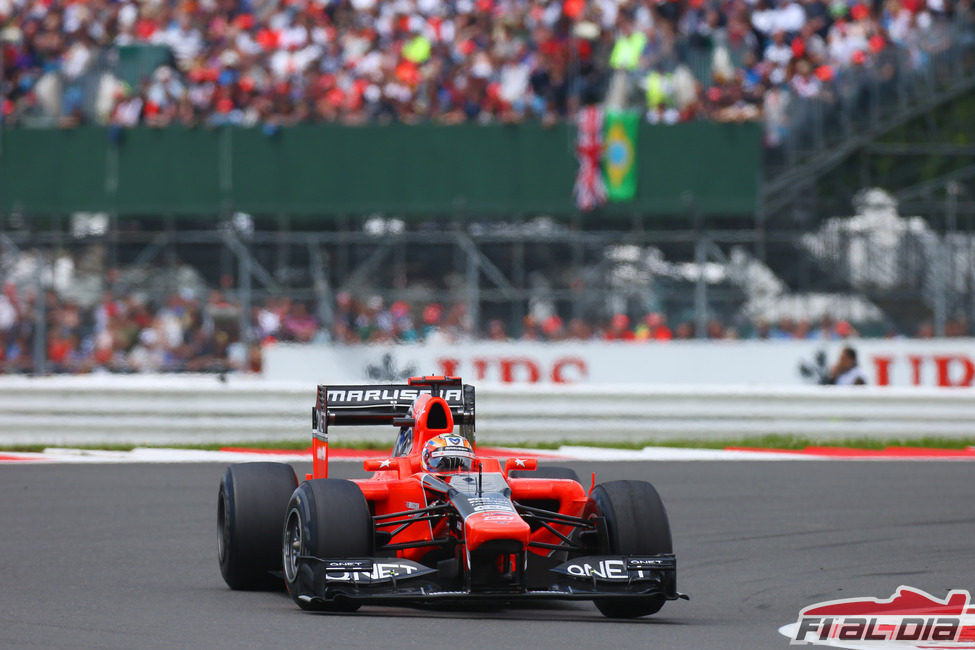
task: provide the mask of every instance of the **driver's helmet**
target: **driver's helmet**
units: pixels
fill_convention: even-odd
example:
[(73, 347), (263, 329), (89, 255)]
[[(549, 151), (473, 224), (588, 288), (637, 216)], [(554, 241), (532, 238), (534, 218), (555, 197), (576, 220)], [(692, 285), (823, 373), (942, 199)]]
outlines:
[(471, 471), (474, 455), (473, 449), (469, 441), (465, 437), (454, 435), (439, 435), (432, 438), (425, 443), (421, 456), (423, 466), (427, 471), (438, 473), (461, 471)]

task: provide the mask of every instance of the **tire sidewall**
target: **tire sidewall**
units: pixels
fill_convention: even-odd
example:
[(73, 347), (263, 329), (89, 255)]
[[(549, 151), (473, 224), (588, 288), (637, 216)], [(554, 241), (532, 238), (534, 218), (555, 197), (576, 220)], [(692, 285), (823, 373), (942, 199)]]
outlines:
[(281, 570), (278, 537), (285, 506), (297, 482), (292, 466), (281, 463), (248, 463), (229, 466), (223, 476), (218, 493), (218, 562), (225, 581), (232, 589), (280, 589), (283, 583), (270, 572)]
[[(601, 518), (597, 528), (599, 539), (597, 555), (652, 555), (672, 552), (672, 542), (667, 514), (659, 495), (650, 483), (640, 481), (615, 481), (596, 486), (593, 490), (585, 511), (585, 518)], [(594, 604), (606, 617), (628, 619), (653, 614), (660, 610), (666, 600), (661, 594), (620, 599), (594, 599)]]
[(218, 559), (222, 574), (229, 581), (228, 576), (233, 574), (235, 568), (241, 565), (241, 558), (237, 558), (240, 549), (235, 542), (233, 533), (236, 522), (236, 507), (232, 476), (228, 468), (221, 483), (218, 495)]
[[(309, 482), (303, 482), (294, 492), (287, 507), (284, 523), (283, 540), (283, 565), (289, 562), (284, 546), (289, 543), (289, 526), (296, 515), (301, 532), (300, 556), (319, 556), (316, 537), (319, 519), (313, 490), (309, 486)], [(298, 595), (314, 593), (314, 572), (309, 564), (298, 559), (293, 575), (288, 567), (284, 565), (286, 587), (291, 597), (301, 604), (297, 599)]]
[[(673, 548), (668, 516), (657, 491), (650, 483), (643, 481), (617, 481), (598, 485), (594, 488), (586, 512), (587, 517), (602, 515), (606, 531), (602, 536), (600, 552), (604, 554), (647, 555), (672, 552)], [(621, 488), (635, 488), (642, 493), (639, 502), (622, 503)]]
[[(287, 506), (282, 535), (282, 564), (288, 563), (289, 525), (296, 516), (301, 532), (300, 555), (314, 558), (370, 557), (372, 553), (372, 520), (364, 497), (359, 487), (350, 481), (339, 479), (317, 479), (304, 482), (295, 490)], [(320, 590), (316, 588), (314, 563), (298, 559), (294, 574), (285, 565), (285, 581), (288, 592), (299, 606), (305, 609), (330, 609), (349, 611), (348, 605), (326, 606), (315, 605), (299, 598), (303, 595), (316, 596)], [(345, 512), (336, 512), (341, 507)]]

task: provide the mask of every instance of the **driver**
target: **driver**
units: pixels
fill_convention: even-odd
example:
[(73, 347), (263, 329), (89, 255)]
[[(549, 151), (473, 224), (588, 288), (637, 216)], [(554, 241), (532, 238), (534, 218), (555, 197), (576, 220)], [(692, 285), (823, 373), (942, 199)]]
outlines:
[(443, 473), (463, 471), (470, 471), (473, 463), (474, 453), (470, 443), (465, 437), (454, 435), (447, 434), (434, 437), (425, 443), (421, 456), (423, 467), (428, 471), (434, 473)]

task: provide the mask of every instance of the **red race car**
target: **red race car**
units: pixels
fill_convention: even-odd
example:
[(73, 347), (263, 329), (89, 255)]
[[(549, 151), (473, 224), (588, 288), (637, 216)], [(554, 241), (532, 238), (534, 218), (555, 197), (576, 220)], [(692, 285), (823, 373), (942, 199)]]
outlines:
[[(290, 464), (251, 463), (229, 466), (218, 490), (219, 568), (231, 589), (280, 588), (282, 578), (296, 604), (306, 610), (353, 611), (365, 603), (387, 604), (479, 599), (509, 603), (527, 599), (591, 600), (605, 616), (627, 618), (656, 613), (666, 601), (686, 597), (676, 591), (676, 563), (666, 511), (653, 485), (642, 481), (612, 481), (584, 489), (571, 468), (537, 467), (535, 458), (478, 458), (474, 438), (474, 388), (453, 377), (414, 377), (405, 385), (319, 386), (313, 413), (313, 470), (300, 485)], [(364, 461), (371, 478), (356, 480), (328, 478), (328, 427), (348, 425), (393, 425), (400, 430), (390, 458)]]

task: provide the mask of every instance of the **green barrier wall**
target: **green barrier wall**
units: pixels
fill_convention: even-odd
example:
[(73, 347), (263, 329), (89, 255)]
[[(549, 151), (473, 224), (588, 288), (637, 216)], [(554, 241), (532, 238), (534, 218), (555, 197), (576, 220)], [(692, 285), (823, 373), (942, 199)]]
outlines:
[[(0, 147), (0, 210), (42, 215), (84, 210), (101, 210), (127, 214), (216, 215), (234, 209), (260, 214), (350, 216), (380, 212), (409, 216), (468, 216), (542, 212), (557, 215), (576, 214), (571, 192), (577, 167), (571, 127), (523, 124), (480, 126), (400, 125), (352, 127), (309, 125), (282, 129), (270, 137), (260, 129), (142, 128), (114, 132), (97, 126), (66, 130), (6, 129)], [(637, 150), (638, 192), (633, 202), (606, 205), (594, 214), (669, 215), (698, 210), (704, 215), (743, 216), (756, 208), (761, 161), (760, 128), (754, 124), (737, 125), (696, 123), (673, 126), (641, 126)]]

